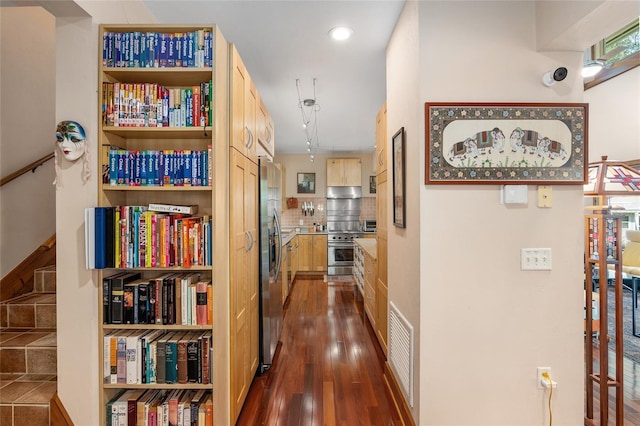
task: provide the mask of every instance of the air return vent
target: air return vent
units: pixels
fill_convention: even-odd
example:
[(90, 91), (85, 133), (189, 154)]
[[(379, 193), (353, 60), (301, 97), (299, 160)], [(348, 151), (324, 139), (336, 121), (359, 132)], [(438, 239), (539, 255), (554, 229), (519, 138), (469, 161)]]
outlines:
[(413, 370), (414, 360), (413, 356), (414, 336), (414, 331), (412, 326), (400, 312), (392, 301), (390, 302), (389, 325), (389, 361), (397, 380), (405, 395), (410, 406), (413, 407)]

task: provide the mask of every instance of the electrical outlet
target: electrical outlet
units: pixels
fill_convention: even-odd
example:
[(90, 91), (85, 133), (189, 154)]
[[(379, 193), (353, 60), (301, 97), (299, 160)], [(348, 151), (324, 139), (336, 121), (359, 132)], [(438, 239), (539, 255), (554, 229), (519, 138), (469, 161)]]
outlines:
[(551, 367), (538, 367), (537, 370), (537, 379), (536, 377), (537, 383), (537, 388), (540, 389), (545, 389), (545, 387), (542, 382), (547, 380), (543, 377), (543, 373), (547, 372), (550, 376), (551, 374)]

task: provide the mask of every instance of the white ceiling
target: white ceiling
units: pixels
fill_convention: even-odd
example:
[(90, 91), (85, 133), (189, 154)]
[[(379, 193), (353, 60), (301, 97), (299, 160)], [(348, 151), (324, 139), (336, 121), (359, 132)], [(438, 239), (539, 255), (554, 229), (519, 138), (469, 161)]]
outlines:
[[(300, 79), (300, 94), (302, 99), (314, 97), (312, 79), (316, 78), (316, 99), (321, 108), (317, 115), (318, 140), (317, 153), (344, 151), (373, 151), (375, 143), (375, 117), (385, 98), (385, 48), (403, 6), (405, 0), (308, 1), (186, 1), (142, 0), (160, 23), (204, 24), (211, 23), (218, 25), (227, 40), (236, 45), (251, 76), (274, 121), (276, 141), (276, 154), (302, 154), (308, 151), (296, 87), (296, 79)], [(337, 44), (328, 37), (328, 30), (339, 25), (350, 26), (354, 31), (352, 39)]]

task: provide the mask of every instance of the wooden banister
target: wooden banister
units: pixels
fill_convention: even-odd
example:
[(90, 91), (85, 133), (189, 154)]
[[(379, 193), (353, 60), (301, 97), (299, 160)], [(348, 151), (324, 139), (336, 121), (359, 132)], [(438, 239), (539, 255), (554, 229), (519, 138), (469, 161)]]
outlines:
[(36, 169), (41, 166), (46, 162), (54, 157), (54, 152), (51, 153), (27, 165), (15, 172), (1, 179), (0, 180), (0, 187), (24, 174), (29, 171), (35, 172)]

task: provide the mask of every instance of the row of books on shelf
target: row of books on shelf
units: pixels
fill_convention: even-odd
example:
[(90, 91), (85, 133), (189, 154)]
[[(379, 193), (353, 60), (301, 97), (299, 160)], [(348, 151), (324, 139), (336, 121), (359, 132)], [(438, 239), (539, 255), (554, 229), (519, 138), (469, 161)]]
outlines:
[(144, 68), (187, 67), (213, 67), (212, 33), (208, 28), (194, 31), (178, 32), (158, 32), (148, 31), (114, 32), (108, 31), (103, 34), (102, 62), (105, 67)]
[(165, 390), (155, 389), (123, 390), (116, 394), (106, 405), (106, 424), (114, 426), (213, 426), (213, 398), (211, 390), (169, 389)]
[(103, 324), (110, 324), (213, 325), (213, 290), (211, 280), (203, 278), (199, 273), (170, 273), (151, 278), (142, 278), (140, 272), (120, 272), (103, 279)]
[(212, 114), (211, 101), (213, 97), (213, 84), (211, 80), (187, 87), (168, 87), (155, 83), (133, 83), (107, 82), (103, 83), (102, 109), (103, 125), (119, 127), (179, 127), (210, 126), (212, 122)]
[(150, 330), (113, 330), (104, 336), (104, 383), (128, 385), (137, 384), (211, 384), (212, 338), (211, 332), (181, 331), (169, 331), (158, 329)]
[(154, 204), (161, 211), (153, 211), (147, 206), (115, 206), (93, 207), (85, 209), (85, 235), (86, 269), (179, 267), (212, 266), (212, 222), (209, 215), (193, 216), (179, 212), (171, 213), (171, 209), (185, 208), (195, 210), (197, 206), (177, 206)]
[(103, 183), (112, 186), (212, 186), (212, 149), (210, 144), (206, 150), (127, 150), (104, 146), (108, 150), (106, 162), (103, 168)]

